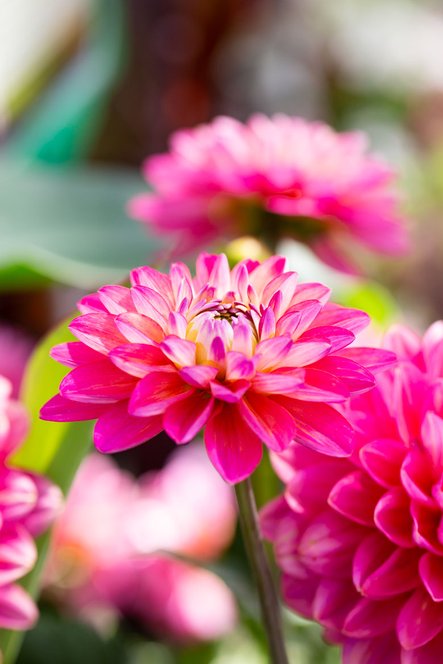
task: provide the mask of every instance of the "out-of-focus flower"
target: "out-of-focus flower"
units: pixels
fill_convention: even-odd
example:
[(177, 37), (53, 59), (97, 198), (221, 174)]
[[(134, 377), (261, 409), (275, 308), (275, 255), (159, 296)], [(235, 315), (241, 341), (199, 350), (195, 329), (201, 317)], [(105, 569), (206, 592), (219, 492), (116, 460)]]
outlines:
[(60, 507), (61, 497), (60, 491), (43, 477), (8, 466), (8, 457), (22, 442), (28, 428), (28, 418), (22, 405), (11, 399), (12, 384), (0, 375), (0, 516), (1, 520), (0, 539), (0, 627), (6, 629), (15, 629), (20, 630), (29, 628), (37, 618), (37, 609), (31, 597), (16, 582), (27, 574), (33, 567), (36, 561), (37, 553), (34, 539), (48, 527)]
[(52, 357), (74, 368), (62, 381), (59, 393), (42, 408), (43, 419), (68, 421), (99, 418), (94, 430), (94, 442), (101, 452), (115, 452), (142, 443), (164, 429), (176, 443), (187, 443), (203, 428), (209, 458), (225, 480), (234, 484), (249, 476), (260, 462), (263, 442), (274, 451), (281, 451), (295, 439), (326, 454), (341, 456), (351, 453), (353, 432), (346, 420), (330, 405), (373, 387), (374, 379), (368, 368), (376, 369), (392, 363), (393, 354), (383, 350), (346, 348), (354, 339), (354, 333), (367, 326), (367, 314), (327, 302), (330, 289), (318, 283), (297, 283), (297, 273), (285, 271), (285, 258), (273, 256), (261, 264), (247, 259), (230, 270), (225, 255), (199, 255), (196, 275), (193, 279), (185, 264), (173, 264), (168, 276), (146, 266), (131, 272), (132, 287), (107, 286), (78, 303), (83, 315), (71, 322), (70, 329), (80, 341), (54, 347)]
[(398, 212), (398, 198), (390, 186), (395, 175), (382, 160), (368, 153), (365, 136), (358, 133), (337, 133), (326, 124), (308, 122), (300, 118), (278, 115), (271, 117), (256, 114), (245, 125), (230, 117), (218, 117), (210, 124), (172, 134), (170, 152), (148, 158), (145, 167), (146, 180), (154, 187), (154, 193), (140, 195), (129, 203), (129, 211), (132, 216), (151, 225), (158, 234), (177, 237), (177, 251), (185, 251), (213, 240), (246, 234), (258, 235), (275, 241), (283, 236), (290, 236), (308, 244), (319, 257), (337, 269), (355, 269), (350, 260), (349, 241), (355, 240), (373, 250), (390, 254), (404, 251), (407, 247), (406, 234)]
[(285, 493), (267, 506), (262, 515), (263, 532), (274, 542), (277, 559), (283, 573), (283, 594), (288, 605), (298, 612), (321, 623), (327, 639), (343, 645), (344, 664), (433, 664), (441, 660), (443, 645), (443, 510), (442, 489), (443, 467), (443, 321), (429, 327), (422, 340), (406, 328), (392, 328), (385, 344), (399, 354), (399, 364), (378, 377), (376, 389), (350, 400), (348, 416), (356, 428), (356, 449), (351, 459), (329, 459), (297, 445), (274, 458), (276, 470), (286, 485)]
[(12, 396), (17, 399), (26, 364), (32, 349), (32, 342), (27, 336), (18, 330), (5, 325), (0, 325), (0, 375), (8, 379), (12, 385)]
[(114, 616), (120, 611), (135, 618), (149, 629), (177, 640), (203, 640), (216, 638), (233, 627), (236, 617), (235, 603), (232, 595), (223, 582), (212, 573), (170, 555), (179, 554), (200, 562), (217, 558), (231, 541), (235, 529), (236, 513), (231, 490), (206, 462), (203, 448), (193, 446), (177, 450), (163, 470), (148, 474), (136, 481), (119, 469), (110, 459), (93, 455), (84, 461), (76, 477), (63, 514), (56, 525), (45, 577), (46, 588), (61, 602), (91, 621)]

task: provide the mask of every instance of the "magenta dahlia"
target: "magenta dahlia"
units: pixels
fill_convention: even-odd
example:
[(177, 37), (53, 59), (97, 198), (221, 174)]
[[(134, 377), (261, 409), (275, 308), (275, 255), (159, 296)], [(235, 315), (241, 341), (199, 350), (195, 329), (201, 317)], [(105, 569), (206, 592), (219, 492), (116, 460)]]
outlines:
[(324, 453), (339, 456), (351, 453), (353, 432), (346, 419), (329, 404), (344, 401), (351, 394), (368, 390), (375, 384), (371, 371), (391, 363), (394, 354), (379, 350), (346, 348), (354, 339), (354, 333), (367, 325), (368, 317), (364, 312), (326, 303), (330, 289), (318, 283), (298, 283), (295, 272), (285, 272), (285, 258), (273, 257), (262, 263), (245, 260), (230, 270), (226, 255), (199, 255), (195, 278), (184, 264), (174, 264), (167, 275), (145, 266), (131, 272), (131, 287), (107, 286), (78, 303), (82, 314), (69, 327), (79, 341), (54, 347), (52, 356), (73, 369), (60, 384), (60, 392), (42, 408), (42, 418), (61, 422), (99, 418), (94, 428), (94, 442), (101, 452), (115, 452), (140, 444), (164, 430), (179, 444), (191, 441), (203, 427), (208, 457), (227, 482), (237, 483), (251, 474), (261, 460), (263, 442), (272, 450), (281, 451), (295, 440)]
[(4, 629), (22, 630), (31, 627), (37, 617), (37, 609), (32, 599), (21, 586), (15, 583), (32, 570), (37, 558), (37, 551), (34, 539), (45, 530), (54, 518), (60, 505), (61, 497), (60, 491), (45, 478), (10, 466), (7, 458), (22, 442), (27, 431), (28, 419), (25, 411), (21, 404), (11, 399), (12, 384), (0, 375), (0, 573), (0, 627)]
[(212, 123), (189, 130), (182, 130), (172, 135), (169, 153), (152, 156), (146, 160), (144, 175), (155, 192), (139, 195), (129, 203), (129, 213), (135, 218), (148, 224), (161, 235), (176, 236), (177, 251), (185, 251), (214, 240), (246, 234), (258, 235), (275, 240), (282, 236), (291, 236), (309, 245), (319, 257), (338, 269), (355, 269), (349, 255), (349, 240), (353, 239), (373, 250), (389, 254), (401, 253), (407, 246), (406, 233), (398, 209), (398, 196), (392, 188), (393, 172), (381, 159), (367, 152), (367, 140), (361, 133), (338, 133), (325, 124), (279, 114), (271, 118), (255, 114), (245, 125), (230, 117), (217, 117)]
[(261, 514), (264, 534), (274, 542), (276, 556), (283, 573), (282, 584), (285, 601), (295, 611), (320, 623), (328, 640), (342, 645), (344, 664), (436, 664), (443, 659), (443, 321), (429, 327), (422, 340), (408, 329), (397, 327), (389, 333), (386, 345), (398, 353), (399, 364), (378, 376), (376, 389), (351, 399), (345, 413), (356, 429), (356, 449), (349, 459), (331, 459), (297, 444), (274, 458), (275, 468), (286, 486), (284, 495), (268, 505)]

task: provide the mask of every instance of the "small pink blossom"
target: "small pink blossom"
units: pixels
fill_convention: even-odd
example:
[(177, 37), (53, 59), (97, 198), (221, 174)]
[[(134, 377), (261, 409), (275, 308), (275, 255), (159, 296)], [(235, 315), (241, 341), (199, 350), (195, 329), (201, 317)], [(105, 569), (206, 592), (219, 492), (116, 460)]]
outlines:
[(283, 574), (283, 594), (288, 605), (303, 616), (316, 620), (323, 626), (326, 640), (343, 645), (343, 664), (435, 664), (442, 659), (443, 639), (443, 322), (437, 322), (428, 329), (422, 340), (407, 328), (396, 327), (387, 335), (386, 346), (398, 352), (398, 365), (379, 376), (375, 390), (351, 399), (345, 409), (356, 430), (356, 450), (350, 459), (331, 459), (298, 445), (274, 457), (275, 467), (285, 485), (285, 493), (267, 506), (262, 513), (263, 532), (274, 543), (277, 560)]
[(224, 583), (212, 573), (174, 558), (173, 553), (191, 557), (197, 561), (214, 560), (229, 544), (234, 534), (236, 513), (231, 490), (205, 461), (204, 450), (199, 446), (190, 446), (176, 451), (163, 470), (146, 474), (136, 481), (117, 467), (110, 459), (93, 455), (84, 461), (76, 477), (64, 511), (56, 525), (45, 576), (47, 592), (88, 620), (95, 621), (98, 617), (114, 617), (120, 613), (130, 615), (150, 630), (180, 641), (206, 640), (219, 637), (231, 629), (236, 621), (236, 609), (233, 596)]
[(350, 395), (368, 390), (375, 384), (371, 371), (391, 364), (394, 354), (381, 350), (346, 348), (355, 339), (354, 333), (368, 325), (367, 314), (327, 302), (330, 290), (320, 283), (297, 283), (297, 273), (285, 271), (285, 259), (277, 256), (260, 263), (246, 259), (230, 270), (226, 256), (201, 254), (194, 279), (185, 264), (174, 264), (167, 275), (145, 266), (131, 272), (131, 287), (107, 286), (78, 303), (82, 314), (69, 327), (79, 341), (54, 347), (52, 357), (74, 369), (62, 380), (59, 393), (43, 407), (41, 416), (47, 420), (68, 421), (99, 418), (93, 433), (96, 447), (103, 452), (115, 452), (140, 444), (164, 430), (178, 444), (190, 442), (203, 428), (207, 452), (214, 466), (228, 483), (236, 483), (250, 475), (261, 461), (263, 441), (271, 450), (281, 451), (294, 440), (330, 455), (341, 456), (351, 453), (353, 432), (347, 420), (330, 405), (346, 400)]
[(325, 124), (279, 114), (271, 118), (255, 114), (245, 125), (230, 117), (218, 117), (210, 124), (176, 132), (171, 138), (170, 152), (147, 158), (144, 171), (146, 179), (155, 192), (140, 195), (129, 203), (129, 214), (148, 224), (160, 235), (177, 238), (177, 251), (186, 251), (214, 240), (248, 234), (278, 237), (288, 235), (307, 243), (326, 262), (339, 269), (350, 270), (349, 240), (353, 239), (375, 251), (392, 254), (404, 251), (407, 245), (406, 232), (398, 211), (398, 198), (391, 185), (395, 175), (381, 159), (367, 152), (367, 139), (360, 133), (337, 133)]
[(38, 557), (34, 539), (49, 526), (60, 506), (61, 495), (58, 489), (44, 478), (9, 466), (8, 457), (22, 443), (28, 427), (28, 418), (22, 405), (11, 399), (12, 384), (0, 375), (0, 519), (1, 523), (0, 536), (0, 628), (22, 630), (31, 627), (37, 617), (37, 609), (31, 597), (16, 582), (30, 572)]

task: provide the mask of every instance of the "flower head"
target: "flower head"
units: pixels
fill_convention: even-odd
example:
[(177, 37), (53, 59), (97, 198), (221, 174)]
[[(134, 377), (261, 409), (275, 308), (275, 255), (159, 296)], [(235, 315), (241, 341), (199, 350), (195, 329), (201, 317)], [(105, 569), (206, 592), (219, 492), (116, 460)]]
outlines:
[(0, 627), (6, 629), (28, 629), (37, 618), (37, 610), (32, 599), (23, 588), (15, 583), (32, 569), (37, 559), (37, 553), (34, 538), (42, 533), (52, 521), (60, 505), (61, 497), (60, 491), (43, 477), (8, 466), (8, 457), (21, 443), (27, 431), (28, 421), (24, 408), (17, 402), (10, 399), (12, 384), (0, 375), (0, 518), (1, 522), (0, 537)]
[(277, 559), (283, 572), (283, 592), (287, 604), (298, 612), (321, 623), (327, 639), (342, 645), (344, 664), (432, 664), (441, 660), (443, 645), (443, 504), (442, 495), (443, 467), (443, 322), (438, 322), (429, 328), (422, 340), (406, 328), (394, 328), (387, 337), (387, 346), (396, 350), (399, 357), (398, 365), (379, 376), (376, 388), (367, 394), (352, 398), (347, 408), (349, 418), (356, 428), (356, 450), (350, 459), (329, 459), (297, 445), (274, 459), (276, 469), (286, 485), (285, 494), (268, 505), (262, 515), (263, 531), (274, 542)]
[(218, 117), (210, 124), (172, 134), (170, 152), (148, 158), (145, 165), (145, 175), (155, 193), (139, 195), (129, 203), (129, 211), (132, 216), (149, 224), (161, 235), (176, 236), (178, 250), (185, 251), (221, 237), (229, 238), (241, 234), (256, 234), (277, 239), (282, 236), (291, 236), (307, 244), (326, 262), (339, 269), (349, 270), (353, 266), (346, 248), (351, 238), (375, 251), (391, 254), (403, 251), (407, 247), (406, 235), (398, 210), (398, 198), (391, 188), (393, 173), (382, 160), (366, 152), (366, 138), (360, 133), (337, 133), (327, 125), (279, 114), (271, 118), (256, 114), (245, 124), (228, 117)]
[(70, 329), (79, 340), (53, 348), (52, 357), (74, 368), (62, 381), (59, 393), (42, 408), (43, 419), (67, 421), (99, 418), (94, 430), (94, 442), (101, 452), (115, 452), (142, 443), (164, 430), (177, 444), (189, 442), (204, 427), (206, 448), (213, 464), (227, 482), (238, 482), (251, 474), (261, 460), (263, 442), (272, 450), (281, 451), (295, 439), (328, 455), (347, 455), (351, 452), (353, 431), (345, 419), (330, 405), (373, 387), (373, 377), (366, 367), (376, 368), (391, 363), (393, 355), (383, 350), (345, 348), (354, 340), (354, 332), (367, 325), (368, 317), (362, 312), (326, 303), (330, 289), (315, 283), (298, 284), (295, 272), (285, 272), (285, 258), (273, 257), (260, 264), (246, 259), (230, 271), (226, 257), (201, 254), (194, 279), (184, 264), (173, 264), (168, 276), (146, 266), (131, 272), (131, 287), (107, 286), (79, 302), (83, 315), (71, 322)]

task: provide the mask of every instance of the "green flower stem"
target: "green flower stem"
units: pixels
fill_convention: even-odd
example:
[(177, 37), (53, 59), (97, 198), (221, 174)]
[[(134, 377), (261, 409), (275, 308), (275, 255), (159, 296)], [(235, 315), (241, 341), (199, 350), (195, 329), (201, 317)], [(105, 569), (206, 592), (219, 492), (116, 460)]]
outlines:
[(241, 526), (244, 543), (257, 587), (260, 601), (262, 616), (268, 640), (271, 664), (288, 664), (288, 660), (284, 642), (280, 606), (273, 579), (259, 529), (256, 504), (251, 481), (250, 477), (235, 486)]

